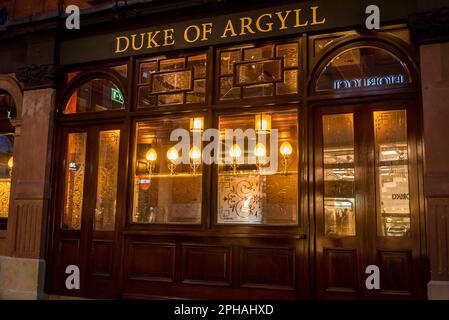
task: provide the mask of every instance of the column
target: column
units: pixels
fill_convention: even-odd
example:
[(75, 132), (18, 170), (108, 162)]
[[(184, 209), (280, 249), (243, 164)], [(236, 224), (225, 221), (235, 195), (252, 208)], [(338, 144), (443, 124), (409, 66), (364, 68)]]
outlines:
[(53, 118), (55, 107), (55, 95), (54, 82), (55, 76), (54, 67), (50, 65), (38, 66), (34, 65), (16, 71), (16, 76), (24, 88), (20, 130), (20, 137), (15, 142), (13, 187), (11, 191), (11, 208), (8, 224), (7, 247), (7, 257), (3, 258), (1, 274), (3, 285), (0, 298), (13, 299), (38, 299), (44, 297), (45, 263), (46, 224), (50, 197), (50, 169), (52, 152), (53, 126)]
[(420, 45), (420, 61), (423, 113), (425, 160), (424, 190), (426, 201), (426, 217), (428, 258), (430, 262), (430, 280), (428, 284), (428, 299), (449, 299), (449, 138), (449, 18), (449, 9), (445, 8), (411, 16), (409, 22), (414, 40)]

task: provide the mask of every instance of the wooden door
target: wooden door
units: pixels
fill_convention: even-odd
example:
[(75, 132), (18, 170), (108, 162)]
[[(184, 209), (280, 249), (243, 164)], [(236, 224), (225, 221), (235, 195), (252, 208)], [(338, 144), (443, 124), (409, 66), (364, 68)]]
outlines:
[[(60, 196), (57, 208), (54, 259), (54, 287), (57, 293), (89, 297), (117, 297), (119, 293), (120, 243), (118, 236), (118, 227), (123, 211), (123, 192), (118, 191), (122, 189), (125, 170), (118, 170), (125, 167), (122, 150), (124, 146), (122, 124), (82, 126), (63, 129), (63, 151), (60, 163)], [(65, 270), (68, 265), (78, 266), (80, 271), (80, 290), (67, 290), (65, 283), (66, 275)]]
[[(426, 280), (420, 214), (419, 195), (416, 106), (406, 101), (357, 105), (342, 107), (322, 107), (315, 110), (315, 193), (317, 297), (322, 299), (423, 298)], [(380, 268), (380, 289), (369, 290), (364, 282), (368, 276), (365, 271), (370, 264)]]

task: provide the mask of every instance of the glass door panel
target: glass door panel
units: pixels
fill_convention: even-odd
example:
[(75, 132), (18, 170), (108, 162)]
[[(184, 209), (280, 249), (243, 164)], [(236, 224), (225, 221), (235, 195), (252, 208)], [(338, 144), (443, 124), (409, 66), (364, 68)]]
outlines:
[(322, 119), (323, 123), (323, 162), (324, 200), (325, 232), (325, 236), (355, 236), (356, 232), (355, 223), (355, 193), (354, 140), (354, 123), (353, 114), (342, 114), (324, 115)]
[(99, 143), (98, 152), (97, 187), (94, 228), (98, 231), (113, 231), (115, 228), (115, 222), (117, 199), (118, 159), (119, 161), (120, 130), (109, 130), (107, 131), (100, 131), (98, 139)]
[(62, 228), (70, 230), (80, 230), (83, 210), (83, 195), (85, 175), (86, 155), (87, 132), (80, 132), (78, 133), (69, 133), (67, 137), (67, 151), (65, 165), (64, 169), (65, 173), (65, 186), (64, 209)]
[(391, 111), (384, 111), (374, 112), (375, 152), (377, 186), (376, 191), (377, 206), (378, 210), (377, 215), (377, 230), (378, 236), (384, 236), (405, 237), (410, 236), (410, 199), (409, 188), (408, 157), (407, 126), (407, 115), (406, 110), (395, 110)]

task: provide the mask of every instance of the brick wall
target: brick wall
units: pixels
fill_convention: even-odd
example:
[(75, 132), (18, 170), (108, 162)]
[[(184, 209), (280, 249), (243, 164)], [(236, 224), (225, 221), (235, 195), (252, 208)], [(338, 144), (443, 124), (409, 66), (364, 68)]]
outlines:
[(0, 9), (6, 7), (8, 11), (8, 20), (16, 20), (25, 18), (31, 16), (38, 15), (51, 12), (57, 12), (60, 7), (65, 7), (72, 4), (77, 5), (82, 9), (93, 7), (97, 5), (103, 5), (109, 3), (114, 3), (114, 0), (0, 0)]

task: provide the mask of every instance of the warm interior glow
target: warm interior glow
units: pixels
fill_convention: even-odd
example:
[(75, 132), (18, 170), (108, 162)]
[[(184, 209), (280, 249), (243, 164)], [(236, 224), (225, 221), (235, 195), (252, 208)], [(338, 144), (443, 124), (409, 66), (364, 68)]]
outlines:
[(195, 132), (199, 132), (203, 130), (204, 126), (204, 122), (203, 118), (199, 117), (200, 118), (191, 118), (190, 121), (190, 127), (191, 131)]
[(156, 161), (157, 157), (157, 153), (155, 149), (153, 148), (151, 148), (147, 151), (146, 155), (146, 159), (151, 162), (152, 162)]
[(12, 168), (14, 164), (14, 163), (12, 155), (9, 159), (7, 164), (10, 169), (12, 169)]
[(167, 156), (168, 160), (170, 160), (172, 162), (176, 161), (178, 158), (179, 157), (178, 152), (176, 149), (177, 148), (171, 147), (167, 152)]
[(257, 133), (266, 133), (270, 131), (271, 129), (271, 115), (264, 114), (260, 114), (255, 116), (255, 129)]
[(241, 155), (241, 151), (240, 147), (236, 144), (235, 144), (230, 148), (229, 153), (229, 155), (233, 158), (239, 158)]
[(266, 155), (266, 146), (264, 144), (260, 143), (258, 143), (255, 148), (254, 151), (255, 156), (258, 157), (265, 157)]
[(280, 151), (281, 155), (286, 156), (290, 156), (292, 154), (293, 148), (292, 150), (292, 145), (287, 141), (285, 142), (283, 142), (280, 147)]
[(193, 146), (190, 151), (189, 154), (190, 158), (193, 160), (199, 160), (201, 157), (201, 151), (197, 146)]

